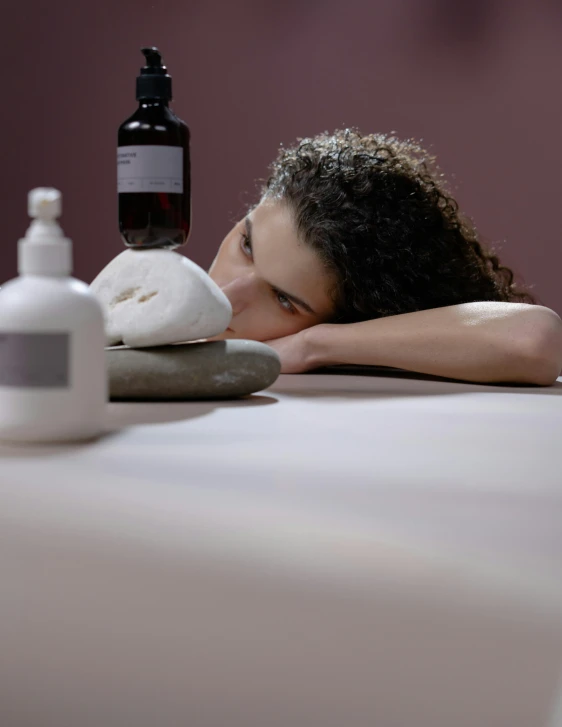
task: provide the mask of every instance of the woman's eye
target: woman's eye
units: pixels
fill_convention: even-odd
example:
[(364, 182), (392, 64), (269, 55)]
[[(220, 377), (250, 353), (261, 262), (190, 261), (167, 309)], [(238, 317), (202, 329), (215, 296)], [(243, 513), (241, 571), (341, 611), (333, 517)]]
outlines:
[(252, 255), (252, 249), (249, 237), (246, 234), (242, 233), (241, 240), (241, 246), (242, 250), (247, 257), (251, 257)]
[(283, 307), (287, 310), (292, 313), (296, 313), (297, 312), (294, 306), (286, 296), (279, 292), (275, 290), (275, 294), (278, 300), (282, 307)]

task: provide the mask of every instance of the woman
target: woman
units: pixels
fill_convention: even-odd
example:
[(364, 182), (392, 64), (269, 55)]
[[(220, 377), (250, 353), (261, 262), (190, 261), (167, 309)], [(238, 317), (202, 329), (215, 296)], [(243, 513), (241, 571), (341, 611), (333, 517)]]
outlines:
[(231, 326), (223, 336), (267, 341), (281, 356), (283, 373), (295, 373), (334, 363), (392, 366), (435, 375), (480, 382), (513, 382), (544, 385), (553, 384), (562, 367), (562, 323), (556, 312), (537, 304), (531, 293), (513, 284), (513, 273), (479, 243), (475, 228), (460, 214), (427, 153), (415, 143), (380, 134), (364, 136), (352, 129), (305, 139), (293, 148), (281, 149), (259, 202), (225, 237), (209, 273), (229, 298), (234, 311)]

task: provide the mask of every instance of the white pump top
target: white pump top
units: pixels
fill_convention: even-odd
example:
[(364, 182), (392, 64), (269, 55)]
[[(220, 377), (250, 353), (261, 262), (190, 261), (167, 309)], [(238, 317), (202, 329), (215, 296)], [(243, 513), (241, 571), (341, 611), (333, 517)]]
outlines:
[(29, 227), (24, 238), (20, 239), (18, 245), (18, 272), (23, 275), (68, 276), (72, 269), (72, 248), (71, 241), (64, 237), (64, 233), (56, 220), (62, 213), (62, 195), (58, 190), (50, 188), (35, 188), (28, 195), (28, 212), (30, 217), (35, 218)]

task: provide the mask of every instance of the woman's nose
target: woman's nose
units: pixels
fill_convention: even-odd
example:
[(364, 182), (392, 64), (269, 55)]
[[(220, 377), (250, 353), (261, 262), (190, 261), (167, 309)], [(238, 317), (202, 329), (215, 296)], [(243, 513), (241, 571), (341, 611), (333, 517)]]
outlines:
[(237, 315), (245, 309), (251, 301), (253, 293), (253, 275), (250, 274), (238, 277), (223, 286), (222, 290), (229, 300), (231, 304), (233, 312), (233, 316)]

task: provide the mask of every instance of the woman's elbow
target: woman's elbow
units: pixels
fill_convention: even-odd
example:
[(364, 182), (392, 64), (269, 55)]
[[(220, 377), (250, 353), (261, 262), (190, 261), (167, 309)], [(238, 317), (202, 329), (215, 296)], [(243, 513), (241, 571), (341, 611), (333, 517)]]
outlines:
[(562, 366), (562, 320), (554, 310), (541, 306), (534, 306), (534, 323), (529, 327), (525, 336), (523, 363), (525, 383), (546, 386), (553, 385), (561, 372)]

